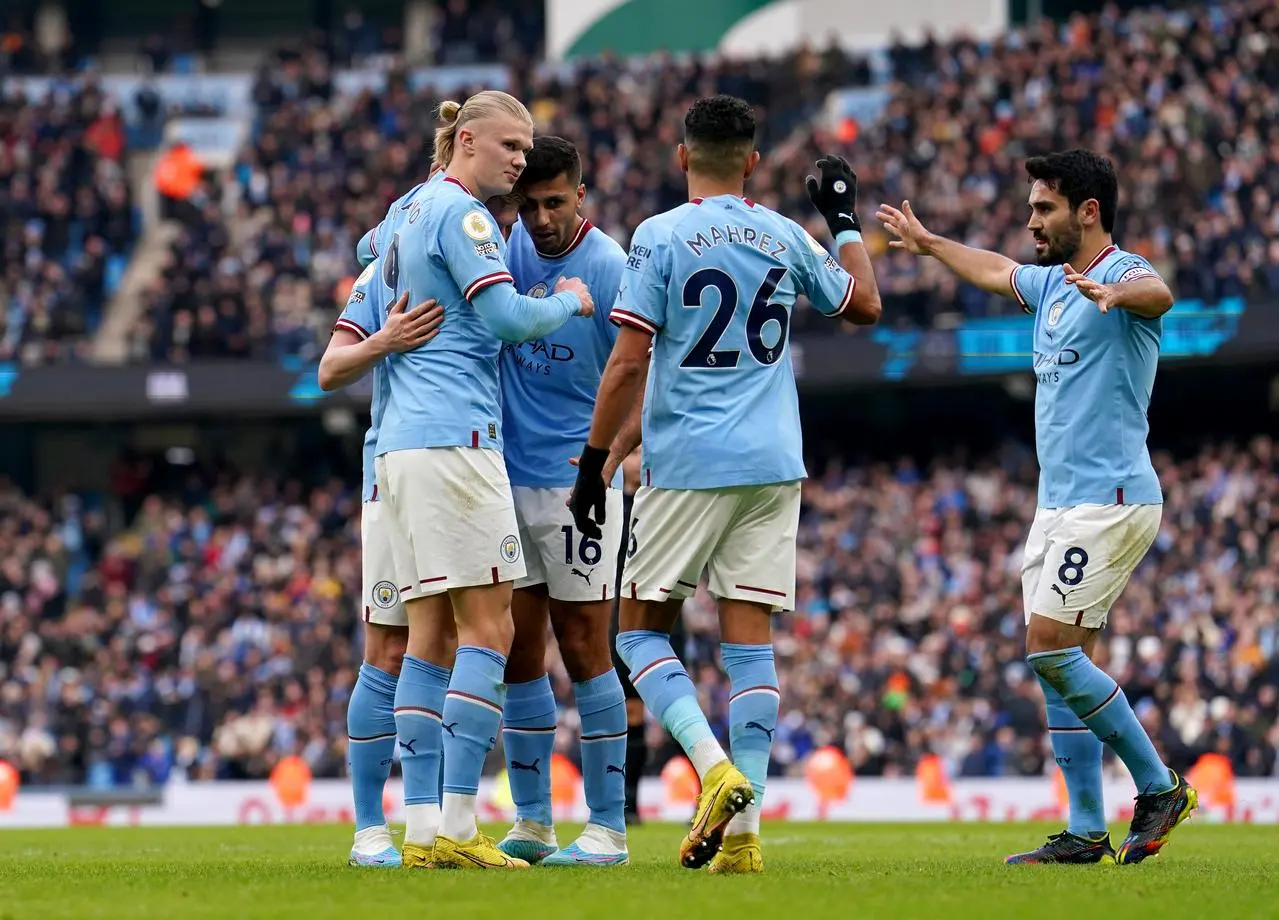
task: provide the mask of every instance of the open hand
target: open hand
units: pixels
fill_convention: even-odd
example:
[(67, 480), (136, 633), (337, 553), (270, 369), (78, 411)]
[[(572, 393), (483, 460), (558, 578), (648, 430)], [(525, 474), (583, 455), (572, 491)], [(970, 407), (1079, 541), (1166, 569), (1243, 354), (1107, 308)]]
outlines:
[(882, 203), (876, 213), (876, 217), (888, 231), (899, 238), (888, 243), (891, 249), (903, 249), (915, 255), (931, 255), (931, 233), (924, 227), (911, 208), (910, 202), (905, 200), (900, 210)]
[(1115, 292), (1112, 286), (1098, 282), (1076, 271), (1070, 264), (1066, 263), (1063, 267), (1065, 274), (1065, 283), (1075, 285), (1079, 292), (1097, 305), (1101, 313), (1105, 314), (1114, 306)]
[(427, 343), (437, 335), (444, 318), (444, 308), (434, 299), (428, 299), (407, 310), (409, 292), (404, 292), (393, 304), (379, 333), (389, 353), (400, 353), (413, 350)]

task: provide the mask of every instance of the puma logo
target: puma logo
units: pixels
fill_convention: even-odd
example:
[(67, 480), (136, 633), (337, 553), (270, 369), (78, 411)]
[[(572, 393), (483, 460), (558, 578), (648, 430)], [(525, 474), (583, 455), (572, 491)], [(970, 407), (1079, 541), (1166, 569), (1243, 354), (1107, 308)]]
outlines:
[(403, 749), (407, 751), (409, 755), (416, 756), (416, 752), (413, 747), (416, 741), (415, 737), (406, 742), (404, 741), (398, 741), (399, 746)]
[(745, 724), (744, 728), (754, 728), (766, 734), (771, 741), (775, 732), (775, 729), (769, 729), (762, 724), (756, 721), (750, 721)]
[(1117, 730), (1112, 732), (1105, 737), (1101, 739), (1104, 744), (1113, 745), (1120, 737), (1120, 732)]
[(1071, 757), (1058, 757), (1054, 759), (1059, 766), (1064, 766), (1069, 765), (1071, 761)]
[(540, 758), (533, 760), (532, 764), (525, 764), (513, 759), (509, 762), (512, 770), (517, 770), (530, 771), (540, 775)]
[(1069, 595), (1075, 593), (1075, 588), (1068, 592), (1062, 590), (1058, 584), (1054, 583), (1050, 586), (1052, 590), (1060, 595), (1062, 599), (1063, 608), (1066, 605)]
[(459, 721), (455, 721), (451, 723), (442, 723), (441, 725), (442, 729), (448, 733), (452, 737), (456, 737), (454, 729), (459, 724)]
[(588, 585), (591, 585), (591, 577), (593, 573), (593, 569), (586, 572), (581, 571), (581, 570), (573, 566), (571, 573), (584, 579)]
[(624, 767), (620, 767), (615, 765), (610, 764), (606, 766), (606, 775), (615, 773), (619, 774), (625, 778), (626, 776), (626, 771)]
[(378, 765), (385, 767), (391, 765), (393, 762), (393, 758), (388, 758), (380, 761)]
[(685, 675), (681, 672), (672, 672), (663, 676), (664, 682), (668, 682), (673, 680)]

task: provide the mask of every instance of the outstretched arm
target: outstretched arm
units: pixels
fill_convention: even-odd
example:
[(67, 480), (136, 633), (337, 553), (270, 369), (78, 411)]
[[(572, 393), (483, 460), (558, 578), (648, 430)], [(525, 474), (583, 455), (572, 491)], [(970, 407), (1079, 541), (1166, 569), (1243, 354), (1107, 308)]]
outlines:
[(902, 249), (916, 255), (932, 256), (965, 281), (987, 292), (1010, 298), (1017, 298), (1012, 276), (1019, 263), (996, 252), (970, 247), (928, 231), (914, 214), (909, 201), (903, 201), (901, 210), (882, 204), (875, 215), (890, 233), (899, 238), (888, 243), (891, 248)]
[[(815, 163), (820, 178), (810, 175), (806, 177), (806, 187), (811, 201), (824, 218), (836, 243), (839, 267), (847, 274), (846, 287), (839, 291), (822, 289), (831, 286), (833, 262), (826, 262), (826, 272), (814, 265), (815, 290), (808, 291), (810, 298), (819, 301), (818, 310), (827, 315), (837, 315), (852, 325), (875, 325), (883, 312), (873, 267), (861, 237), (861, 225), (856, 213), (857, 177), (845, 159), (836, 155), (827, 155)], [(837, 273), (834, 277), (835, 282), (845, 279)]]
[(1079, 292), (1095, 303), (1103, 314), (1114, 308), (1123, 309), (1145, 319), (1156, 319), (1162, 316), (1172, 307), (1174, 299), (1165, 282), (1152, 270), (1125, 281), (1120, 281), (1108, 284), (1099, 282), (1076, 272), (1068, 262), (1064, 267), (1066, 283), (1077, 285)]

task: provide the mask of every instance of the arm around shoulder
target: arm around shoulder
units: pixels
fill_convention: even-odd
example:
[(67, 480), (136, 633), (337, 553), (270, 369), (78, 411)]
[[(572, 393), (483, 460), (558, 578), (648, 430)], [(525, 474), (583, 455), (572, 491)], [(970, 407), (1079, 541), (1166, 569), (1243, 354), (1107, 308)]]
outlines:
[(536, 298), (518, 294), (509, 280), (487, 286), (470, 296), (470, 302), (490, 332), (506, 343), (519, 343), (548, 335), (580, 312), (582, 303), (576, 293), (564, 291), (545, 298)]

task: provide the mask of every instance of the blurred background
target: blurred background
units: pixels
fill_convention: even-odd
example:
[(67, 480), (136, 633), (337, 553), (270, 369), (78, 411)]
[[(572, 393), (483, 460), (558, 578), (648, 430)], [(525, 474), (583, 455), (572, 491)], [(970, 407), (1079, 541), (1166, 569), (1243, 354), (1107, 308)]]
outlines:
[[(0, 755), (24, 790), (155, 790), (214, 780), (263, 780), (287, 757), (320, 779), (345, 776), (345, 707), (360, 660), (359, 447), (368, 416), (368, 386), (330, 396), (315, 385), (315, 365), (357, 270), (353, 246), (393, 199), (426, 174), (436, 104), (484, 88), (503, 88), (527, 101), (540, 132), (570, 137), (585, 155), (588, 217), (624, 245), (641, 219), (685, 200), (674, 152), (686, 107), (696, 96), (729, 91), (756, 105), (764, 160), (749, 194), (826, 236), (803, 191), (803, 177), (825, 150), (847, 155), (860, 176), (861, 214), (908, 197), (930, 229), (1027, 260), (1025, 156), (1083, 144), (1114, 157), (1122, 182), (1117, 242), (1151, 259), (1175, 291), (1151, 413), (1151, 444), (1166, 493), (1162, 534), (1114, 610), (1102, 652), (1170, 766), (1184, 770), (1208, 758), (1239, 777), (1275, 777), (1279, 755), (1279, 424), (1279, 7), (1269, 0), (1160, 4), (1034, 0), (717, 0), (407, 0), (8, 0), (0, 17)], [(776, 627), (784, 707), (770, 773), (803, 778), (817, 750), (831, 747), (856, 777), (916, 777), (923, 761), (949, 779), (1052, 777), (1039, 689), (1023, 661), (1020, 551), (1035, 505), (1029, 318), (923, 261), (887, 251), (883, 234), (866, 228), (885, 307), (880, 328), (853, 333), (802, 310), (791, 326), (810, 461), (801, 530), (799, 608)], [(702, 592), (686, 604), (684, 656), (723, 735), (728, 708), (710, 599)], [(575, 761), (577, 722), (566, 677), (553, 657), (564, 757)], [(650, 772), (659, 775), (677, 748), (652, 724)]]

